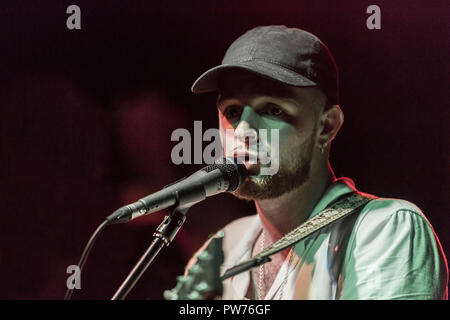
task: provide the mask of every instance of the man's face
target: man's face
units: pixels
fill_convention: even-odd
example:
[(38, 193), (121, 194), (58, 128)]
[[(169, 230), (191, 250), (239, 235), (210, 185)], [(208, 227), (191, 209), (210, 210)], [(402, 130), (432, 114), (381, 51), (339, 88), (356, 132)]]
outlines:
[[(326, 99), (320, 90), (314, 87), (302, 88), (296, 88), (261, 78), (251, 74), (242, 72), (229, 72), (221, 80), (219, 86), (219, 94), (217, 103), (224, 156), (240, 157), (244, 162), (249, 172), (249, 176), (240, 187), (233, 194), (242, 199), (257, 200), (274, 198), (282, 195), (301, 185), (310, 178), (311, 166), (316, 145), (318, 116), (325, 104)], [(269, 165), (278, 169), (275, 174), (261, 174)], [(257, 138), (253, 140), (246, 138), (248, 131), (257, 132)], [(278, 132), (279, 139), (272, 139), (274, 130)], [(264, 153), (270, 158), (271, 162), (267, 164), (267, 157), (263, 157)], [(267, 139), (260, 135), (265, 130)], [(257, 161), (248, 161), (252, 159), (257, 157)]]

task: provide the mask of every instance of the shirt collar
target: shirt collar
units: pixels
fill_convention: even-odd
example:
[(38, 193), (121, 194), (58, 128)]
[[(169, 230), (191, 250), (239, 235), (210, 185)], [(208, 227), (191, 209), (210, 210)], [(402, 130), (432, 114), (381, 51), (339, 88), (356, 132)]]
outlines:
[[(352, 179), (346, 177), (342, 177), (334, 180), (332, 184), (327, 189), (312, 211), (308, 219), (309, 219), (316, 215), (323, 210), (333, 201), (345, 194), (356, 191), (354, 183)], [(261, 231), (262, 229), (262, 223), (258, 214), (257, 213), (249, 226), (248, 231), (242, 238), (231, 259), (230, 262), (235, 263), (249, 257), (251, 249), (255, 240)]]
[[(262, 230), (262, 224), (257, 213), (249, 226), (248, 231), (243, 237), (228, 259), (227, 263), (232, 266), (250, 258), (253, 244), (256, 238)], [(335, 181), (327, 188), (322, 197), (314, 208), (309, 218), (310, 218), (317, 214), (328, 206), (332, 201), (345, 194), (356, 191), (354, 183), (351, 179), (344, 177), (333, 180)], [(230, 278), (230, 286), (228, 290), (233, 290), (235, 295), (238, 294), (241, 299), (243, 299), (250, 280), (250, 276), (249, 272), (244, 272)]]
[(355, 185), (352, 179), (346, 177), (342, 177), (334, 180), (332, 184), (326, 190), (321, 198), (312, 211), (308, 219), (313, 217), (326, 208), (329, 204), (343, 195), (356, 191)]

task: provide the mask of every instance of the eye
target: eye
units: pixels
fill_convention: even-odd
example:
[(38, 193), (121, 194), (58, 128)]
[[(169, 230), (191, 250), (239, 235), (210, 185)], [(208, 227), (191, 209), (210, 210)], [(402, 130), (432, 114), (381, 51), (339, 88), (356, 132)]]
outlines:
[(228, 119), (235, 119), (240, 117), (241, 113), (241, 107), (240, 107), (236, 105), (233, 105), (226, 107), (224, 111), (223, 110), (223, 115)]
[(284, 113), (284, 112), (281, 107), (273, 103), (269, 103), (267, 104), (266, 104), (264, 109), (264, 113), (270, 116), (278, 117), (283, 115)]

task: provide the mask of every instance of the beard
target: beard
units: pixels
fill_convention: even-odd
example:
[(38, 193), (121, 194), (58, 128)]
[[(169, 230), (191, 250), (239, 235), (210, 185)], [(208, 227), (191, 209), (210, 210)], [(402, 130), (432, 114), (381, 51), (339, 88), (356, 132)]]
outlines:
[(280, 163), (278, 172), (273, 175), (265, 175), (249, 176), (236, 191), (231, 193), (239, 199), (252, 200), (260, 200), (276, 198), (284, 194), (289, 192), (305, 183), (310, 178), (311, 164), (314, 147), (314, 139), (316, 131), (315, 126), (310, 137), (302, 143), (297, 143), (292, 149), (295, 151), (286, 156), (284, 160), (280, 158)]

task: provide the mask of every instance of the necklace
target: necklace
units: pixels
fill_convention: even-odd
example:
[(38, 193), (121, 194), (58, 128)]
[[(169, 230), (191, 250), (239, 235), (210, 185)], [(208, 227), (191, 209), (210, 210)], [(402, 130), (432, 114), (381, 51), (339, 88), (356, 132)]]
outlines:
[[(286, 272), (282, 283), (280, 287), (280, 296), (279, 300), (282, 300), (285, 286), (286, 286), (290, 267), (292, 262), (293, 254), (293, 245), (290, 250), (288, 255), (289, 259)], [(263, 300), (263, 292), (265, 293), (266, 289), (265, 287), (264, 290), (263, 290), (263, 286), (265, 286), (264, 279), (264, 264), (263, 264), (259, 266), (259, 275), (258, 292), (258, 296), (259, 300)], [(261, 237), (261, 250), (262, 252), (265, 248), (265, 232), (263, 229)]]
[(285, 287), (287, 283), (289, 272), (289, 271), (292, 261), (294, 255), (293, 254), (293, 246), (292, 246), (289, 252), (289, 259), (288, 263), (282, 284), (280, 288), (280, 295), (279, 300), (282, 300)]
[[(263, 300), (262, 298), (263, 294), (264, 272), (264, 264), (263, 264), (259, 266), (259, 277), (258, 294), (259, 300)], [(262, 252), (265, 248), (265, 232), (263, 229), (261, 239), (261, 250)]]

